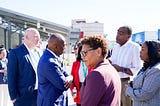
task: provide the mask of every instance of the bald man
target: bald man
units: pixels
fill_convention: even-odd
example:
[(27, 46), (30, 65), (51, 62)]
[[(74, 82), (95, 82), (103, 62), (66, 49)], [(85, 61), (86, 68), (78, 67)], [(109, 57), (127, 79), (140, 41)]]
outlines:
[(10, 97), (14, 105), (15, 106), (37, 106), (36, 101), (37, 103), (37, 93), (38, 81), (36, 80), (37, 78), (37, 67), (39, 59), (41, 55), (37, 50), (36, 47), (40, 40), (40, 35), (38, 31), (36, 29), (32, 28), (28, 28), (25, 32), (24, 37), (24, 43), (19, 46), (19, 47), (12, 49), (9, 53), (8, 60), (8, 64), (7, 68), (8, 72), (8, 86)]
[(58, 34), (52, 34), (49, 38), (48, 43), (48, 47), (44, 52), (41, 58), (40, 59), (38, 66), (38, 94), (37, 105), (40, 106), (68, 106), (68, 99), (67, 90), (70, 86), (72, 82), (73, 78), (73, 77), (68, 75), (63, 69), (61, 65), (63, 65), (62, 64), (59, 57), (63, 52), (65, 48), (65, 39), (62, 35)]

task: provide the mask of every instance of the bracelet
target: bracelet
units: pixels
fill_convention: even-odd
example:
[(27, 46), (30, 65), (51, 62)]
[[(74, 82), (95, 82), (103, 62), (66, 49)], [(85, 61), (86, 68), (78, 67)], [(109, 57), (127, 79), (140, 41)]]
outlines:
[(125, 73), (127, 72), (127, 68), (123, 68), (122, 72)]

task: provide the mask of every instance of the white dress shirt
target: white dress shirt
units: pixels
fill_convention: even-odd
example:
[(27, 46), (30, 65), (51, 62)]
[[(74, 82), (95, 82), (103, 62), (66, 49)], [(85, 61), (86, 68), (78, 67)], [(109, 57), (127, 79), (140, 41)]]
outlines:
[(37, 69), (38, 63), (41, 55), (42, 54), (38, 53), (38, 49), (37, 51), (36, 48), (32, 50), (31, 51), (25, 43), (24, 44), (26, 47), (29, 53), (30, 57), (30, 61), (33, 68), (36, 74), (36, 81), (35, 88), (33, 89), (38, 89), (38, 82)]
[[(128, 68), (132, 71), (133, 75), (136, 75), (138, 71), (139, 71), (142, 66), (142, 62), (143, 63), (140, 58), (140, 50), (141, 50), (140, 46), (136, 43), (133, 42), (129, 40), (130, 41), (127, 41), (124, 45), (120, 46), (119, 44), (115, 45), (112, 51), (112, 54), (110, 58), (108, 59), (111, 60), (112, 64), (116, 64), (122, 67)], [(127, 74), (122, 72), (118, 72), (121, 78), (125, 78), (130, 77), (132, 80), (133, 76), (132, 78), (131, 76)]]

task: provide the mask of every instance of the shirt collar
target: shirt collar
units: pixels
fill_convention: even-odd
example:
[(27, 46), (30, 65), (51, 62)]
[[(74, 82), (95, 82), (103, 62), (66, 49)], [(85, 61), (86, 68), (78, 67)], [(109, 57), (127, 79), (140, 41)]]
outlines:
[(30, 54), (31, 51), (28, 46), (24, 43), (24, 44)]
[(24, 44), (30, 54), (32, 52), (33, 53), (35, 49), (36, 49), (37, 52), (37, 48), (36, 48), (31, 50), (25, 43)]
[(47, 47), (47, 50), (51, 53), (57, 58), (59, 59), (59, 57), (53, 52), (49, 49)]
[(128, 47), (126, 46), (130, 43), (128, 42), (131, 42), (130, 38), (125, 44), (121, 46), (118, 44), (120, 48), (121, 47)]

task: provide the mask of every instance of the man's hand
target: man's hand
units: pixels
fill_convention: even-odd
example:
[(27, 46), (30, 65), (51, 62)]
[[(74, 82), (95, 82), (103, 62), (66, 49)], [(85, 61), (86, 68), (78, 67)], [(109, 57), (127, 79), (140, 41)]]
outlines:
[(16, 101), (16, 99), (13, 99), (12, 102), (15, 103)]
[(126, 84), (125, 83), (124, 88), (122, 88), (125, 93), (128, 86), (128, 84)]
[(120, 66), (116, 64), (112, 64), (117, 71), (118, 72), (122, 72), (123, 67), (120, 67)]
[(0, 73), (5, 73), (6, 71), (7, 70), (4, 69), (0, 70)]
[(64, 83), (64, 86), (68, 89), (71, 85), (73, 80), (73, 76), (69, 75), (71, 76), (66, 77), (66, 79)]
[[(118, 72), (123, 72), (123, 68), (124, 68), (126, 67), (122, 67), (116, 64), (112, 64), (113, 66), (117, 71)], [(125, 73), (131, 76), (133, 76), (133, 75), (132, 71), (128, 68), (125, 69), (127, 69)]]

